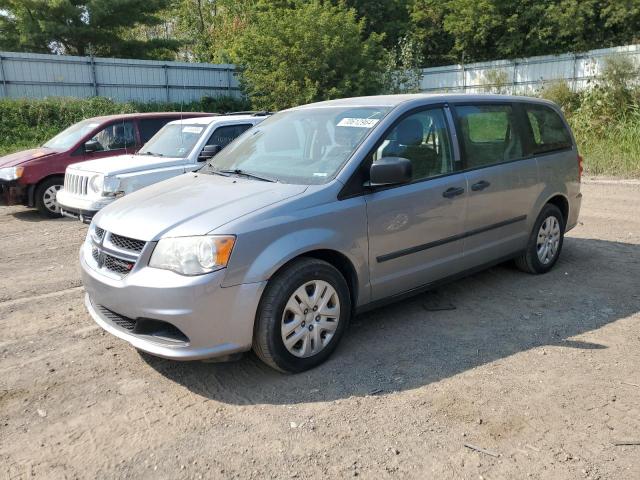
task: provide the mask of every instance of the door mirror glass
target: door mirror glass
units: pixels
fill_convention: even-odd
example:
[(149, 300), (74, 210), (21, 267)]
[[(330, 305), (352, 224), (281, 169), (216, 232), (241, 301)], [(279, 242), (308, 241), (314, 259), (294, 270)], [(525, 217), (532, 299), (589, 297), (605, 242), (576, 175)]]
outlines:
[(101, 145), (95, 138), (87, 141), (84, 145), (84, 149), (86, 153), (91, 153), (100, 150)]
[(412, 180), (412, 164), (410, 160), (400, 157), (383, 157), (371, 165), (370, 172), (370, 182), (371, 186), (393, 185), (407, 183)]
[(205, 161), (210, 159), (220, 152), (223, 148), (219, 145), (215, 144), (216, 145), (206, 145), (201, 152), (198, 158), (198, 161)]

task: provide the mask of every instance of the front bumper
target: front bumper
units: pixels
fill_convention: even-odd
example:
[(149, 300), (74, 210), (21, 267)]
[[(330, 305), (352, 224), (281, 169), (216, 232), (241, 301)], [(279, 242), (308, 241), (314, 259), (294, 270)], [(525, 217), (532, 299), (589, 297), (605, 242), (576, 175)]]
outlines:
[(5, 205), (9, 206), (12, 205), (27, 204), (28, 197), (27, 192), (27, 186), (19, 184), (16, 180), (9, 181), (5, 180), (0, 180), (0, 205)]
[[(84, 246), (80, 253), (80, 259), (83, 281), (86, 292), (85, 304), (93, 319), (104, 329), (141, 350), (160, 357), (179, 360), (194, 360), (218, 357), (249, 350), (252, 342), (254, 321), (259, 301), (266, 282), (239, 285), (223, 288), (221, 284), (224, 276), (224, 270), (205, 275), (189, 277), (163, 270), (138, 266), (122, 279), (112, 279), (91, 268), (83, 258)], [(148, 331), (142, 334), (122, 326), (122, 322), (114, 321), (110, 312), (134, 321), (157, 321), (170, 324), (185, 336), (169, 338), (161, 332)]]
[(115, 197), (102, 197), (98, 200), (70, 194), (63, 189), (57, 193), (56, 200), (60, 206), (62, 215), (80, 220), (84, 223), (90, 223), (94, 215), (101, 209), (115, 201)]

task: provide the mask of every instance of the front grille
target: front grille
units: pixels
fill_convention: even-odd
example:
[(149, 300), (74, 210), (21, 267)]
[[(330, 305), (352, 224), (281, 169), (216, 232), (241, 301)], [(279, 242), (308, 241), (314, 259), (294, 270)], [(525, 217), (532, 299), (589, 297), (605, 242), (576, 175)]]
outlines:
[(91, 244), (91, 256), (87, 250), (87, 261), (92, 260), (94, 268), (105, 273), (106, 275), (118, 278), (122, 278), (129, 274), (134, 267), (140, 256), (146, 244), (144, 240), (139, 240), (111, 233), (97, 226), (94, 229), (94, 235), (90, 236)]
[(123, 260), (108, 254), (104, 254), (104, 268), (111, 271), (119, 274), (123, 276), (129, 273), (135, 264), (135, 262), (131, 262)]
[(71, 173), (66, 173), (65, 176), (64, 187), (65, 191), (75, 195), (79, 195), (83, 196), (88, 194), (88, 187), (89, 177), (87, 176)]
[(110, 238), (110, 242), (116, 247), (135, 252), (141, 252), (146, 242), (141, 240), (138, 240), (111, 233)]
[(99, 310), (102, 315), (112, 322), (121, 327), (129, 331), (133, 331), (135, 329), (137, 321), (121, 315), (114, 312), (101, 305), (96, 305), (97, 309)]

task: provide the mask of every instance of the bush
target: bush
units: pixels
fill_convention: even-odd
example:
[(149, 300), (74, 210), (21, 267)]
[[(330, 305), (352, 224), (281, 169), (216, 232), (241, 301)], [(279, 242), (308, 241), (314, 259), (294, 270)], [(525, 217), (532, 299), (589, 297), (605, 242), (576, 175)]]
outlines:
[(580, 95), (577, 93), (572, 91), (566, 81), (562, 80), (558, 80), (546, 84), (539, 93), (539, 97), (552, 101), (560, 106), (565, 114), (569, 114), (574, 111), (580, 105)]
[(118, 103), (105, 98), (97, 97), (86, 99), (64, 98), (55, 98), (39, 100), (23, 99), (0, 99), (0, 155), (15, 151), (40, 145), (67, 127), (81, 120), (92, 117), (112, 114), (163, 111), (200, 111), (222, 113), (230, 111), (246, 110), (248, 106), (247, 101), (226, 97), (214, 98), (204, 97), (199, 101), (185, 104), (173, 103)]

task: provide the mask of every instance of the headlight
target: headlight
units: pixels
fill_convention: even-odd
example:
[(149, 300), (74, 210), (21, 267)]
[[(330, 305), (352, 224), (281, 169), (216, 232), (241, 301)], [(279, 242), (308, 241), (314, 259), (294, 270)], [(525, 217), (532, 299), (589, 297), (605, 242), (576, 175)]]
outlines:
[(226, 267), (230, 257), (235, 241), (235, 236), (198, 236), (192, 237), (165, 238), (160, 240), (156, 246), (149, 262), (149, 267), (170, 270), (183, 275), (198, 275), (208, 273)]
[(8, 168), (4, 168), (0, 169), (0, 179), (8, 181), (16, 180), (22, 177), (24, 171), (24, 167), (10, 167)]
[(104, 177), (101, 175), (95, 175), (89, 179), (89, 185), (91, 189), (94, 193), (101, 193), (103, 190), (104, 181)]
[(110, 194), (114, 194), (118, 192), (120, 182), (118, 178), (116, 177), (105, 177), (103, 181), (103, 191), (106, 193)]

